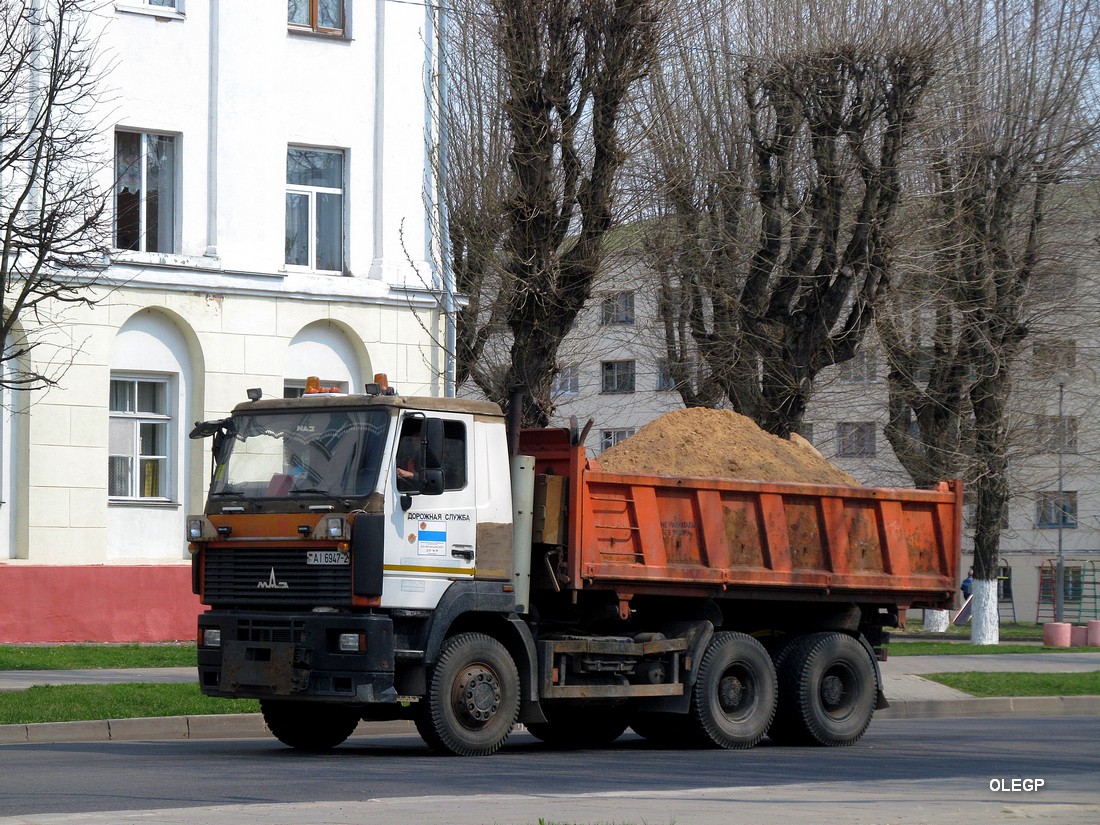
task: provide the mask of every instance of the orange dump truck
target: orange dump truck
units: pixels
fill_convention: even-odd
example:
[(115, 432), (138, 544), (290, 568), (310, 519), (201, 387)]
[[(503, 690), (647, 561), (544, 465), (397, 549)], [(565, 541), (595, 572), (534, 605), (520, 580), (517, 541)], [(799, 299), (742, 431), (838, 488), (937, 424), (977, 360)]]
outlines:
[(199, 617), (199, 685), (208, 695), (258, 698), (272, 733), (289, 746), (315, 751), (340, 745), (361, 720), (412, 718), (426, 742), (440, 752), (481, 756), (499, 749), (517, 721), (542, 740), (559, 746), (597, 746), (615, 740), (626, 728), (667, 745), (696, 743), (747, 749), (767, 736), (777, 743), (851, 744), (861, 737), (883, 697), (876, 655), (908, 607), (948, 607), (953, 599), (960, 548), (961, 486), (954, 481), (926, 491), (611, 473), (586, 458), (580, 433), (561, 429), (509, 431), (499, 407), (483, 402), (398, 396), (379, 380), (362, 395), (327, 393), (241, 404), (225, 419), (197, 424), (192, 437), (212, 436), (214, 461), (207, 508), (187, 521), (196, 590), (209, 609)]

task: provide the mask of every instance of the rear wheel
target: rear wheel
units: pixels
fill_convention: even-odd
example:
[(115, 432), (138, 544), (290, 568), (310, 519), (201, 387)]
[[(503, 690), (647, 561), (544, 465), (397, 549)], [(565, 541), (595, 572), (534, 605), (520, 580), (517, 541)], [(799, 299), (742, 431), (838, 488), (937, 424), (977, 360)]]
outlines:
[(777, 681), (771, 657), (756, 639), (741, 633), (723, 632), (715, 635), (702, 658), (692, 695), (691, 714), (694, 725), (710, 743), (728, 749), (752, 748), (764, 738), (772, 721), (776, 709)]
[(782, 725), (772, 736), (779, 742), (804, 742), (830, 746), (850, 745), (862, 737), (872, 719), (877, 695), (877, 685), (873, 663), (858, 640), (844, 633), (814, 633), (804, 637), (786, 653), (780, 676), (780, 708)]
[(527, 730), (542, 742), (559, 748), (595, 748), (607, 745), (619, 738), (627, 727), (626, 713), (622, 708), (605, 706), (551, 706), (543, 706), (543, 711), (549, 721), (545, 723), (526, 723)]
[(294, 702), (271, 700), (261, 700), (261, 710), (266, 724), (275, 737), (290, 747), (309, 752), (323, 752), (339, 745), (352, 734), (359, 722), (359, 714), (344, 707), (316, 703)]
[(491, 754), (501, 747), (517, 719), (520, 705), (520, 684), (517, 668), (501, 642), (484, 634), (464, 633), (446, 640), (431, 673), (427, 695), (421, 703), (416, 725), (423, 739), (434, 749), (444, 753), (467, 756)]

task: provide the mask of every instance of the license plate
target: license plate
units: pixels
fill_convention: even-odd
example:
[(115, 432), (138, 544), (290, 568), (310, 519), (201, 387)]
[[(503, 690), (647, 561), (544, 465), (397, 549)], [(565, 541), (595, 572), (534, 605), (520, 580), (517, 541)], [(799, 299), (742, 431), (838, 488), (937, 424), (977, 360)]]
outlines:
[(349, 555), (336, 551), (307, 551), (307, 565), (347, 565), (351, 562)]

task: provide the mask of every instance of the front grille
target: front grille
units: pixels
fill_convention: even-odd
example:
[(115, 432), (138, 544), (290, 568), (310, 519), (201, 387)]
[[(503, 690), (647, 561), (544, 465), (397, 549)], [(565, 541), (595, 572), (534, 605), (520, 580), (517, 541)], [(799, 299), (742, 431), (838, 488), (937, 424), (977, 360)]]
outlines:
[(235, 641), (250, 643), (288, 643), (301, 644), (305, 637), (304, 622), (297, 620), (279, 620), (268, 618), (254, 620), (242, 618), (237, 621)]
[(307, 565), (306, 550), (299, 547), (243, 548), (231, 547), (205, 548), (204, 553), (204, 600), (206, 604), (228, 606), (239, 605), (277, 607), (313, 607), (320, 606), (345, 607), (351, 604), (352, 578), (350, 565)]

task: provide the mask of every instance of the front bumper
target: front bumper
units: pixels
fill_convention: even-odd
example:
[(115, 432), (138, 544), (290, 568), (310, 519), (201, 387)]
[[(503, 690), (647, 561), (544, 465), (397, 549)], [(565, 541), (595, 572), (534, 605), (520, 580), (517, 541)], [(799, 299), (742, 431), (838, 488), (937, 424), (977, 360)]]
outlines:
[[(393, 623), (387, 615), (297, 614), (213, 610), (199, 616), (198, 672), (201, 691), (206, 695), (233, 698), (257, 698), (308, 699), (346, 703), (367, 704), (395, 702)], [(337, 646), (340, 634), (362, 634), (361, 652), (341, 652)], [(206, 629), (220, 629), (222, 642), (218, 648), (203, 645)]]

